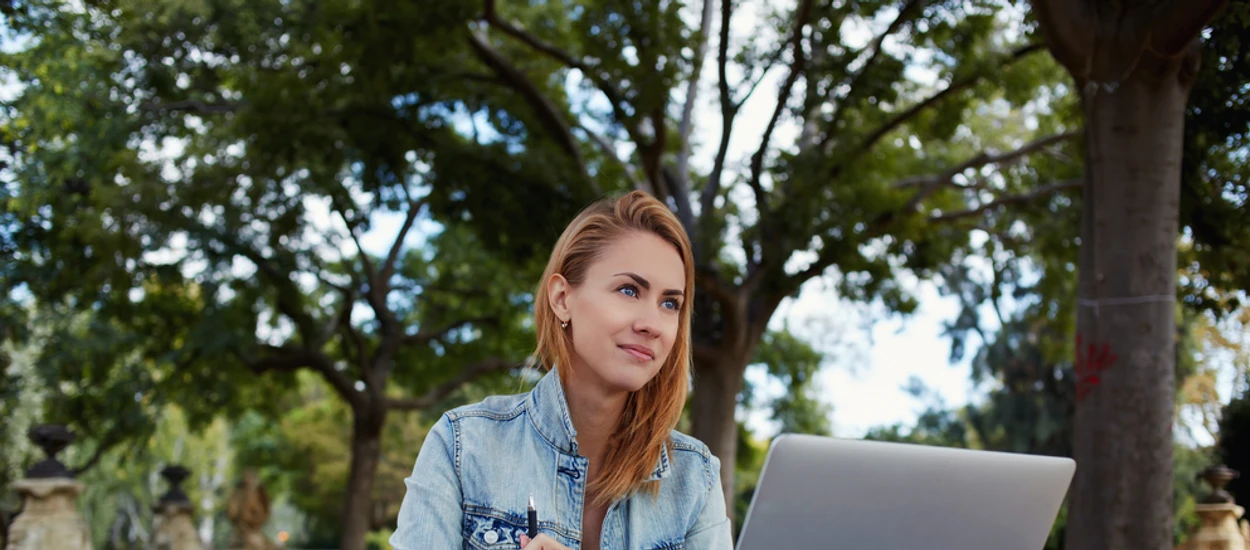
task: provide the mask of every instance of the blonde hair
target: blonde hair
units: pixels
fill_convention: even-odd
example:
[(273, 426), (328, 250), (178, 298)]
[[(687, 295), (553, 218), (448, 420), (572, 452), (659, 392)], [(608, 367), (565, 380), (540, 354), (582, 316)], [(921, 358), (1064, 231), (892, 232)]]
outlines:
[(612, 241), (628, 234), (641, 232), (654, 234), (675, 247), (684, 262), (686, 299), (682, 301), (677, 334), (671, 351), (655, 377), (628, 397), (616, 430), (608, 442), (600, 476), (587, 487), (597, 505), (607, 505), (642, 488), (657, 495), (659, 484), (647, 482), (660, 460), (662, 448), (671, 444), (671, 433), (678, 421), (687, 396), (691, 363), (691, 316), (694, 288), (694, 267), (690, 241), (684, 229), (669, 208), (653, 197), (641, 191), (634, 191), (615, 199), (606, 199), (588, 206), (568, 226), (555, 245), (535, 296), (535, 321), (538, 343), (533, 357), (546, 368), (556, 366), (563, 380), (569, 380), (573, 345), (570, 333), (563, 329), (550, 304), (547, 284), (553, 275), (560, 274), (575, 288), (583, 283), (589, 267)]

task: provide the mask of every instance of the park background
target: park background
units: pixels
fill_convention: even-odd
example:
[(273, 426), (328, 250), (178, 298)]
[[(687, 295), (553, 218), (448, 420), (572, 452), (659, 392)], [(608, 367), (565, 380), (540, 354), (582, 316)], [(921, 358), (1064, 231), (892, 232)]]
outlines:
[[(1095, 34), (1127, 55), (1089, 54), (1113, 79), (1076, 75), (1046, 31), (1089, 32), (1063, 16), (1082, 2), (989, 0), (665, 1), (104, 0), (5, 2), (0, 70), (0, 313), (4, 443), (0, 450), (0, 508), (8, 520), (21, 504), (11, 485), (40, 454), (25, 436), (38, 423), (67, 424), (78, 438), (61, 457), (87, 488), (78, 499), (97, 548), (139, 548), (149, 539), (163, 466), (183, 464), (201, 538), (215, 548), (227, 543), (226, 498), (244, 471), (256, 471), (274, 499), (267, 532), (301, 548), (383, 547), (424, 433), (443, 410), (490, 395), (528, 390), (532, 291), (552, 243), (577, 210), (598, 197), (639, 187), (667, 201), (690, 232), (699, 258), (694, 392), (681, 428), (707, 441), (725, 464), (735, 520), (742, 519), (771, 436), (797, 432), (1074, 457), (1079, 399), (1131, 378), (1170, 379), (1169, 400), (1100, 414), (1153, 427), (1164, 410), (1172, 439), (1142, 467), (1173, 480), (1155, 504), (1115, 496), (1084, 522), (1168, 523), (1168, 548), (1194, 529), (1199, 470), (1218, 462), (1250, 471), (1243, 395), (1250, 386), (1247, 150), (1250, 10), (1244, 2), (1087, 3), (1104, 24)], [(1172, 338), (1157, 341), (1152, 366), (1082, 388), (1079, 369), (1100, 351), (1077, 345), (1083, 212), (1128, 209), (1121, 201), (1086, 204), (1098, 170), (1089, 166), (1095, 98), (1139, 86), (1158, 47), (1141, 30), (1166, 23), (1189, 33), (1176, 39), (1199, 70), (1168, 69), (1182, 95), (1183, 129), (1160, 110), (1141, 109), (1120, 150), (1099, 157), (1128, 163), (1128, 184), (1176, 191), (1156, 223), (1120, 225), (1099, 247), (1172, 235), (1152, 253), (1177, 297), (1164, 304)], [(1061, 513), (1047, 548), (1065, 548), (1067, 511)], [(1142, 288), (1132, 280), (1107, 286), (1114, 296)], [(1171, 156), (1133, 147), (1142, 141), (1184, 154)]]

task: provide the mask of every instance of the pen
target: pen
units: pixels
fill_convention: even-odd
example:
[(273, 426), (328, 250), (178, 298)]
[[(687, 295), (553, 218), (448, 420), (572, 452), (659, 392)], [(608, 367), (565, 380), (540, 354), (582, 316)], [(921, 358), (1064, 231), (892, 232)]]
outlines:
[(527, 515), (528, 522), (527, 535), (531, 540), (536, 537), (538, 533), (537, 522), (537, 515), (532, 494), (530, 494), (528, 504)]

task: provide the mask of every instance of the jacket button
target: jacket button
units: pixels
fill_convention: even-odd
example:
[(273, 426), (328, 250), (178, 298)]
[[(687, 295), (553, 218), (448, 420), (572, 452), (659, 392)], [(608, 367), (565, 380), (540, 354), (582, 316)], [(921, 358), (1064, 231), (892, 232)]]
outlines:
[(488, 544), (492, 544), (496, 543), (498, 539), (498, 535), (496, 531), (489, 531), (484, 534), (484, 541)]

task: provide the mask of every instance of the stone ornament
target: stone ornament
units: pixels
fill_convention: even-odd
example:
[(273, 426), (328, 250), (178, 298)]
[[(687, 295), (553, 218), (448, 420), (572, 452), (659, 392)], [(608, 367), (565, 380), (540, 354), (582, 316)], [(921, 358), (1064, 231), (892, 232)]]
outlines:
[(83, 485), (73, 479), (70, 471), (56, 459), (56, 455), (74, 440), (74, 435), (63, 425), (41, 425), (31, 429), (27, 436), (45, 452), (46, 458), (33, 466), (27, 473), (27, 478), (14, 483), (13, 487), (24, 499), (23, 509), (10, 526), (6, 550), (91, 550), (91, 539), (88, 525), (78, 511), (76, 499), (83, 489)]
[(153, 534), (149, 546), (149, 550), (204, 550), (204, 546), (194, 525), (193, 516), (194, 507), (180, 485), (190, 473), (186, 468), (178, 465), (166, 466), (160, 473), (169, 484), (169, 490), (154, 506)]

